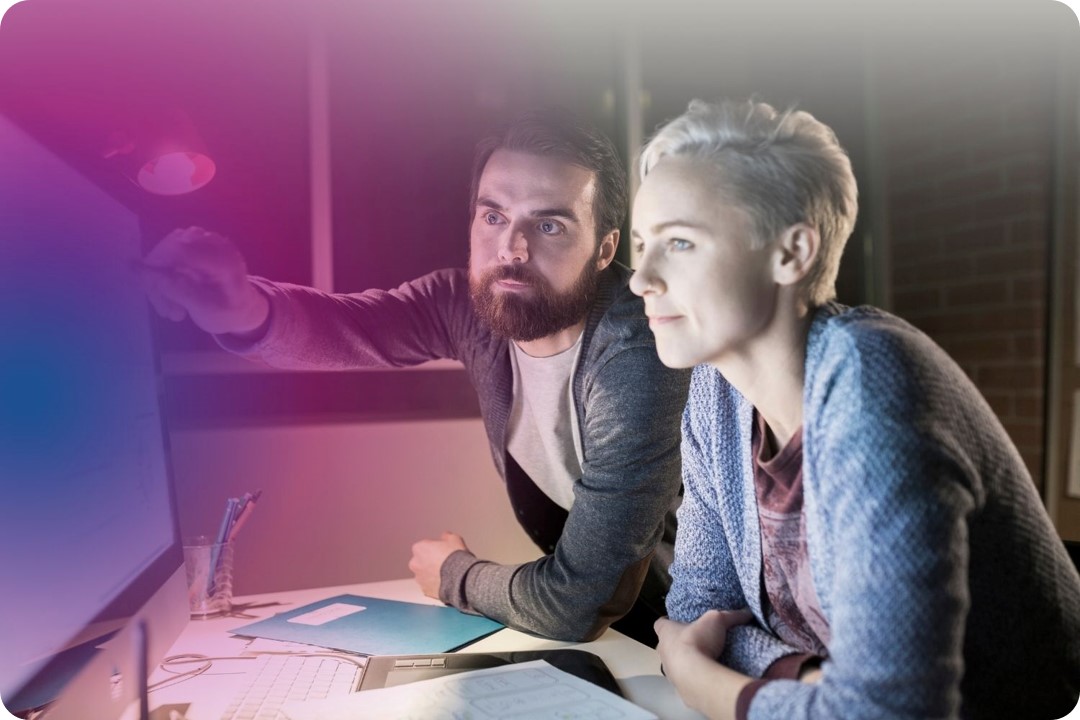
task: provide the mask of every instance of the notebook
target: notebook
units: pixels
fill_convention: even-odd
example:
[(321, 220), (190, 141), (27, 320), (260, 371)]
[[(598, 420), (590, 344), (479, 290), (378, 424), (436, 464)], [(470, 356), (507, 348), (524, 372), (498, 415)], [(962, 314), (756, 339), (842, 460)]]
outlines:
[(365, 597), (345, 594), (333, 597), (273, 616), (232, 630), (235, 635), (301, 643), (367, 655), (399, 655), (447, 652), (464, 646), (503, 628), (501, 624), (486, 618), (462, 613), (454, 608)]

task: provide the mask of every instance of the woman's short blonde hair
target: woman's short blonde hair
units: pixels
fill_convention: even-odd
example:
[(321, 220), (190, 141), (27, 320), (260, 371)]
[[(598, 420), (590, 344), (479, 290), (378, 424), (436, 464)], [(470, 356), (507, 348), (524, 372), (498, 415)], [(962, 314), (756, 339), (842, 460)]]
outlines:
[(760, 248), (778, 237), (786, 228), (801, 222), (817, 229), (821, 242), (818, 260), (806, 279), (809, 303), (814, 307), (835, 298), (835, 282), (845, 244), (854, 227), (857, 210), (857, 186), (848, 155), (840, 145), (833, 130), (806, 112), (790, 109), (782, 113), (765, 103), (751, 100), (710, 103), (695, 99), (684, 114), (664, 124), (642, 150), (639, 170), (642, 178), (666, 155), (696, 158), (715, 164), (719, 171), (719, 190), (725, 200), (749, 212), (754, 224), (753, 247)]

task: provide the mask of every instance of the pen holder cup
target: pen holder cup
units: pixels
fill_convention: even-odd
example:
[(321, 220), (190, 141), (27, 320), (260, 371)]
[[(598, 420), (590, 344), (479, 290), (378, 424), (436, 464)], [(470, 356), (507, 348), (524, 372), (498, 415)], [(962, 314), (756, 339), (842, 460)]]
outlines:
[(183, 546), (184, 560), (187, 582), (190, 615), (192, 619), (203, 619), (220, 616), (228, 613), (231, 609), (233, 561), (234, 548), (232, 543), (215, 543), (206, 536), (186, 539)]

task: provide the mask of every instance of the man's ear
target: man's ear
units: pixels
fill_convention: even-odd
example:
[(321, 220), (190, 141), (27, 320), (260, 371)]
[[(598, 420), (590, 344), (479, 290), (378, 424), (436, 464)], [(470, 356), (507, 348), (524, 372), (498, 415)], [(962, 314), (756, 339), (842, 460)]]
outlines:
[(807, 276), (816, 263), (820, 249), (820, 236), (816, 229), (804, 223), (796, 223), (782, 232), (777, 243), (773, 259), (773, 278), (779, 285), (796, 285)]
[(620, 236), (620, 229), (614, 229), (601, 239), (597, 253), (597, 270), (601, 271), (607, 267), (614, 259)]

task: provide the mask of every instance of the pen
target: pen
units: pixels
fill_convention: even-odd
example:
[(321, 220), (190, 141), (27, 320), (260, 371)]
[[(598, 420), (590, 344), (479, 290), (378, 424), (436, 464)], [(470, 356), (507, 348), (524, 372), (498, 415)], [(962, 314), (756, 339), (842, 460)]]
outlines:
[(207, 587), (207, 595), (212, 597), (215, 589), (215, 581), (222, 543), (226, 541), (240, 501), (235, 498), (228, 498), (226, 509), (214, 544), (211, 550), (210, 569)]
[(232, 542), (238, 534), (243, 525), (254, 511), (255, 505), (262, 493), (261, 488), (253, 495), (246, 496), (245, 501), (237, 514), (233, 526), (229, 532), (226, 542)]

